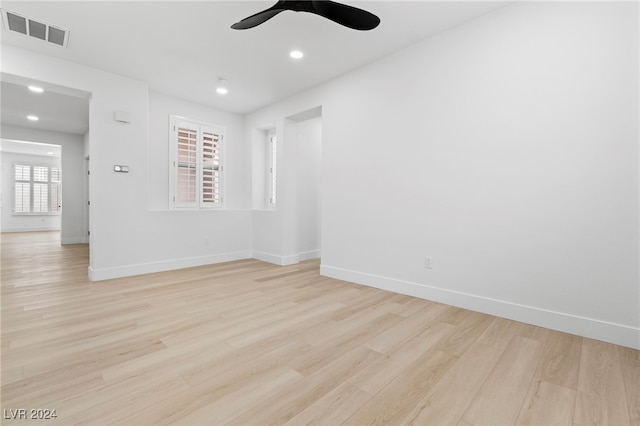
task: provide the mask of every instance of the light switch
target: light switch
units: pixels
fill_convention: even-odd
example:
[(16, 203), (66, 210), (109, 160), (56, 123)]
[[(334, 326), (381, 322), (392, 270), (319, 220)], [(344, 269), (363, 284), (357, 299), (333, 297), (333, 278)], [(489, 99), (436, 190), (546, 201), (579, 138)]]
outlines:
[(114, 172), (124, 173), (128, 173), (129, 171), (129, 166), (119, 165), (114, 165)]

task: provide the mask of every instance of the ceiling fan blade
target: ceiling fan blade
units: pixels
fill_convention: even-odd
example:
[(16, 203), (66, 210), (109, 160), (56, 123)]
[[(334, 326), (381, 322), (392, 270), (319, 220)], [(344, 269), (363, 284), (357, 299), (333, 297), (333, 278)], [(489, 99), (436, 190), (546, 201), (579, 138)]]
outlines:
[(231, 28), (234, 29), (239, 30), (252, 28), (263, 23), (283, 11), (288, 9), (286, 7), (282, 7), (285, 2), (283, 1), (279, 1), (275, 5), (270, 8), (250, 16), (232, 25)]
[(347, 27), (358, 30), (371, 30), (379, 25), (380, 19), (375, 15), (367, 11), (351, 6), (331, 1), (312, 1), (313, 7), (312, 13), (317, 14), (333, 21)]

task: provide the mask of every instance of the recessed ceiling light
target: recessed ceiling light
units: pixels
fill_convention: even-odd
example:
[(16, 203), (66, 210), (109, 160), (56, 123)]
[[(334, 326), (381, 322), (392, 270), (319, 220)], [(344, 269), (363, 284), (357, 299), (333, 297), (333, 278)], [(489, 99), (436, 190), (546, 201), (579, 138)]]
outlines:
[(290, 57), (296, 59), (301, 59), (304, 55), (305, 54), (301, 51), (297, 50), (294, 50), (289, 53)]
[(55, 155), (55, 153), (53, 152), (47, 152), (47, 155)]
[(38, 121), (39, 119), (40, 118), (34, 115), (28, 115), (27, 118), (28, 120), (33, 121)]
[(33, 92), (36, 93), (43, 93), (44, 91), (44, 89), (40, 87), (36, 86), (28, 86), (28, 89)]
[(219, 77), (218, 80), (218, 85), (215, 92), (221, 95), (226, 95), (228, 92), (227, 85), (227, 81), (224, 77)]

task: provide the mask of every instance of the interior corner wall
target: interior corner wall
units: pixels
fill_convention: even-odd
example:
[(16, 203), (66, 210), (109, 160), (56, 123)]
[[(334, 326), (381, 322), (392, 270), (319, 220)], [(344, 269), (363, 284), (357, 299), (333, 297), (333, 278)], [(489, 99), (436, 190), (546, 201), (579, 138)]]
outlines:
[[(430, 38), (376, 62), (246, 117), (247, 129), (258, 123), (271, 121), (322, 104), (322, 274), (618, 344), (640, 348), (640, 202), (638, 4), (629, 2), (529, 2), (512, 4)], [(425, 269), (425, 255), (433, 258), (433, 269)]]
[[(83, 225), (84, 221), (84, 208), (83, 201), (84, 197), (83, 150), (83, 137), (80, 135), (60, 132), (46, 131), (31, 128), (3, 125), (1, 130), (3, 138), (24, 141), (46, 143), (60, 145), (62, 150), (61, 160), (62, 178), (62, 198), (63, 212), (58, 220), (62, 244), (72, 244), (85, 242), (86, 231)], [(51, 217), (43, 216), (44, 222), (51, 222)], [(14, 228), (14, 230), (29, 230), (29, 228)], [(51, 225), (41, 229), (55, 229)], [(3, 227), (3, 231), (9, 229)]]
[(254, 197), (253, 224), (253, 256), (258, 259), (280, 265), (294, 264), (306, 260), (320, 257), (320, 175), (322, 122), (320, 117), (298, 121), (288, 118), (281, 118), (276, 121), (277, 165), (277, 202), (274, 209), (264, 209), (265, 152), (266, 136), (261, 127), (246, 127), (246, 133), (253, 139), (253, 169)]

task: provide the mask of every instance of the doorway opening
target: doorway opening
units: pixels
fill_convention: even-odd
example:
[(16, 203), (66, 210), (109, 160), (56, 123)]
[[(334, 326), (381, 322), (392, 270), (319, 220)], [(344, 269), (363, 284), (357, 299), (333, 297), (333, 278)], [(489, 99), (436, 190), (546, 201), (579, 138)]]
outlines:
[[(0, 123), (3, 137), (1, 154), (3, 170), (2, 189), (2, 232), (19, 232), (57, 229), (60, 233), (60, 241), (62, 245), (90, 243), (88, 232), (90, 227), (86, 222), (88, 203), (87, 197), (88, 177), (85, 168), (85, 158), (89, 152), (89, 125), (90, 93), (79, 90), (15, 75), (0, 73), (0, 88), (2, 93)], [(36, 211), (24, 212), (27, 199), (32, 209), (36, 203)], [(19, 169), (24, 173), (17, 177), (15, 165), (30, 166)], [(15, 226), (16, 219), (22, 219), (23, 226)], [(36, 226), (32, 221), (48, 224), (43, 227)], [(31, 225), (26, 221), (23, 215), (31, 218)], [(15, 207), (19, 199), (24, 206)], [(38, 152), (24, 152), (38, 148)], [(26, 180), (28, 170), (31, 181)], [(29, 190), (29, 194), (16, 192)], [(47, 210), (42, 206), (47, 202)]]

